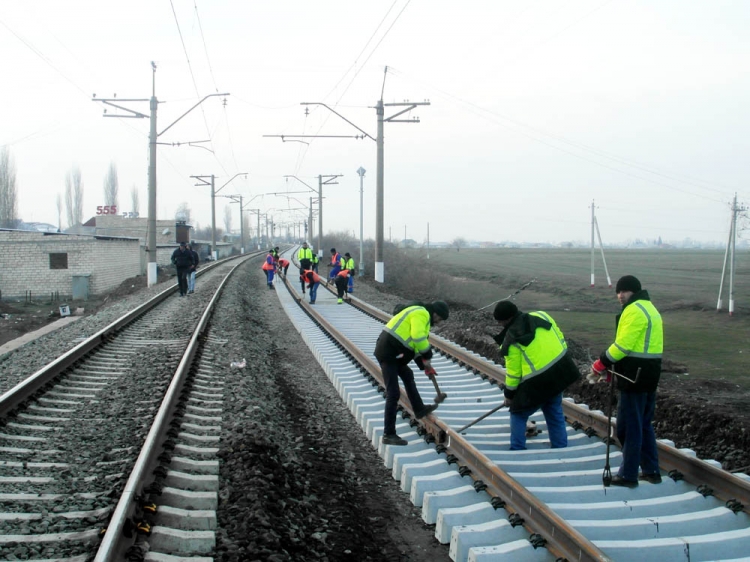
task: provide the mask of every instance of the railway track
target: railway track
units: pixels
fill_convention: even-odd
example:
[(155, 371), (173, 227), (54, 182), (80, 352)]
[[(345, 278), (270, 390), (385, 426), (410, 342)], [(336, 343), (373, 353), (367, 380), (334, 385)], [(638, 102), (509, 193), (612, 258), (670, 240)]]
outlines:
[[(531, 418), (543, 432), (528, 441), (528, 451), (509, 451), (509, 416), (502, 409), (461, 434), (455, 431), (502, 403), (503, 368), (437, 336), (431, 341), (440, 354), (432, 361), (447, 399), (433, 415), (416, 423), (403, 392), (400, 405), (404, 416), (396, 431), (410, 443), (404, 447), (382, 446), (383, 382), (373, 355), (375, 342), (388, 315), (354, 298), (349, 305), (336, 305), (336, 298), (321, 286), (315, 307), (298, 298), (296, 279), (287, 292), (278, 291), (280, 302), (347, 405), (415, 506), (421, 506), (424, 521), (435, 526), (436, 539), (450, 546), (450, 557), (456, 561), (525, 560), (739, 560), (750, 554), (750, 479), (747, 475), (726, 473), (716, 461), (698, 459), (691, 450), (678, 450), (667, 440), (658, 443), (664, 481), (658, 485), (644, 482), (636, 489), (604, 487), (601, 482), (606, 450), (606, 416), (566, 399), (564, 405), (570, 445), (565, 449), (550, 449), (541, 412)], [(429, 379), (417, 375), (419, 390), (426, 402), (435, 393)], [(620, 450), (613, 444), (610, 455), (613, 472), (620, 463)]]
[[(161, 559), (154, 552), (172, 550), (173, 537), (193, 533), (189, 545), (197, 554), (213, 549), (208, 529), (216, 523), (209, 511), (216, 502), (218, 461), (207, 458), (216, 453), (211, 444), (217, 441), (215, 411), (221, 395), (221, 381), (212, 379), (211, 365), (220, 342), (206, 333), (207, 323), (217, 298), (237, 262), (225, 259), (201, 270), (200, 291), (189, 298), (178, 298), (175, 285), (101, 330), (0, 396), (1, 427), (0, 432), (0, 550), (7, 559), (76, 561), (125, 559), (125, 551), (141, 537), (150, 537), (150, 559)], [(151, 494), (161, 493), (163, 509), (153, 514)], [(179, 499), (189, 497), (191, 509), (185, 510)], [(200, 497), (202, 510), (194, 509)]]
[[(529, 440), (528, 451), (508, 452), (508, 415), (501, 410), (459, 435), (458, 429), (501, 403), (503, 368), (440, 338), (432, 338), (440, 352), (433, 361), (447, 399), (435, 414), (418, 422), (411, 419), (409, 401), (403, 400), (397, 432), (410, 442), (406, 447), (382, 446), (383, 383), (371, 353), (387, 315), (353, 298), (351, 305), (337, 305), (335, 297), (321, 287), (316, 305), (311, 307), (278, 285), (278, 299), (357, 421), (427, 523), (434, 525), (436, 540), (449, 545), (453, 560), (739, 560), (749, 552), (748, 478), (731, 475), (685, 451), (660, 443), (665, 480), (661, 485), (642, 484), (637, 490), (602, 487), (605, 417), (568, 401), (564, 410), (570, 423), (568, 449), (550, 451), (542, 416), (535, 417), (542, 434)], [(206, 332), (211, 305), (189, 323), (197, 328), (174, 334), (174, 322), (162, 320), (167, 313), (136, 312), (144, 329), (117, 323), (77, 347), (79, 355), (67, 354), (53, 363), (59, 372), (53, 384), (36, 373), (25, 398), (0, 398), (5, 423), (0, 433), (1, 489), (0, 550), (22, 559), (83, 561), (136, 560), (208, 562), (214, 553), (219, 464), (216, 458), (224, 399), (223, 381), (217, 366), (224, 341)], [(428, 379), (416, 376), (426, 403), (435, 392)], [(130, 383), (146, 384), (149, 391), (129, 394)], [(162, 297), (167, 308), (182, 299)], [(618, 464), (619, 450), (612, 449), (613, 469)]]

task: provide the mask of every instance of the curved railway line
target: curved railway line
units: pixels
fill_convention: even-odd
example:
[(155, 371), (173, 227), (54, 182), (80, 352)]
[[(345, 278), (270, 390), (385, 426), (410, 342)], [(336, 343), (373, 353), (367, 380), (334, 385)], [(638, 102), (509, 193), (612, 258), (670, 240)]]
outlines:
[[(509, 419), (503, 408), (460, 434), (456, 431), (502, 403), (503, 368), (440, 337), (432, 336), (440, 389), (449, 396), (433, 415), (416, 422), (403, 392), (397, 432), (410, 443), (405, 447), (382, 446), (383, 382), (373, 355), (375, 341), (389, 315), (355, 298), (339, 306), (334, 295), (320, 287), (315, 307), (300, 299), (295, 274), (284, 290), (279, 282), (276, 291), (281, 305), (384, 462), (428, 524), (435, 525), (435, 539), (450, 546), (450, 556), (455, 561), (524, 560), (741, 560), (750, 553), (750, 477), (723, 472), (717, 462), (699, 460), (690, 450), (677, 450), (669, 442), (659, 442), (663, 484), (642, 483), (636, 490), (602, 486), (607, 417), (569, 400), (564, 403), (569, 435), (569, 448), (550, 450), (542, 415), (532, 416), (543, 433), (528, 440), (528, 451), (508, 451)], [(74, 348), (0, 396), (3, 426), (0, 430), (0, 502), (0, 547), (14, 548), (19, 558), (70, 562), (136, 560), (209, 562), (215, 550), (216, 509), (220, 492), (218, 452), (224, 401), (223, 381), (217, 368), (224, 340), (211, 334), (208, 320), (235, 263), (223, 261), (202, 270), (201, 289), (211, 287), (210, 301), (186, 314), (172, 287)], [(435, 391), (428, 378), (416, 375), (420, 392), (427, 404)], [(614, 471), (619, 462), (620, 451), (613, 445), (610, 456)]]

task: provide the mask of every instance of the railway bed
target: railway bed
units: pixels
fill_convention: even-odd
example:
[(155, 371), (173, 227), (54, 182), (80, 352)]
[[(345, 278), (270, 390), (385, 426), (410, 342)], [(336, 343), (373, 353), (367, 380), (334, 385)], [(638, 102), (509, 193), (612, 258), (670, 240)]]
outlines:
[[(659, 442), (664, 482), (658, 485), (643, 483), (636, 490), (602, 486), (605, 449), (606, 417), (566, 400), (565, 413), (569, 423), (569, 448), (550, 450), (541, 413), (532, 417), (543, 434), (529, 440), (528, 451), (508, 452), (508, 413), (501, 410), (460, 435), (454, 431), (501, 403), (502, 368), (438, 337), (431, 338), (442, 354), (432, 362), (439, 374), (440, 387), (449, 397), (428, 420), (412, 421), (402, 392), (402, 409), (407, 413), (396, 432), (410, 442), (407, 447), (382, 446), (382, 383), (373, 360), (374, 344), (387, 315), (353, 299), (354, 306), (335, 304), (335, 298), (321, 287), (315, 307), (303, 303), (299, 313), (286, 303), (287, 295), (280, 291), (278, 296), (305, 340), (354, 415), (414, 504), (423, 508), (423, 520), (436, 526), (436, 539), (449, 545), (452, 560), (548, 559), (679, 560), (740, 560), (750, 549), (750, 521), (747, 514), (750, 486), (747, 474), (733, 475), (721, 470), (719, 462), (697, 460), (691, 450), (677, 450), (667, 441)], [(416, 374), (420, 393), (426, 401), (435, 393), (429, 380)], [(326, 337), (315, 335), (314, 324), (326, 324), (330, 334), (345, 334)], [(610, 456), (613, 472), (619, 464), (620, 452), (614, 445)], [(347, 364), (335, 353), (340, 345), (355, 362)]]
[[(455, 430), (502, 402), (502, 367), (434, 336), (432, 344), (441, 350), (433, 362), (448, 398), (433, 415), (414, 422), (404, 397), (397, 432), (410, 442), (406, 447), (382, 446), (382, 382), (372, 352), (386, 314), (353, 299), (351, 304), (337, 305), (335, 297), (321, 287), (314, 308), (278, 283), (275, 295), (358, 423), (427, 524), (434, 525), (436, 541), (449, 545), (452, 560), (718, 560), (739, 560), (749, 551), (748, 477), (724, 473), (714, 462), (695, 459), (690, 451), (676, 451), (668, 442), (659, 444), (665, 480), (661, 485), (643, 484), (634, 490), (602, 487), (604, 416), (567, 400), (565, 406), (570, 444), (567, 449), (550, 451), (542, 416), (533, 417), (543, 433), (529, 440), (529, 451), (508, 452), (508, 418), (503, 409), (459, 435)], [(214, 508), (223, 491), (216, 456), (222, 431), (225, 394), (219, 363), (225, 364), (222, 334), (165, 335), (174, 323), (150, 320), (151, 329), (163, 334), (151, 341), (140, 336), (121, 344), (107, 338), (104, 360), (94, 353), (84, 370), (64, 375), (55, 387), (36, 395), (36, 403), (6, 420), (2, 440), (17, 442), (2, 453), (22, 460), (7, 458), (3, 468), (3, 505), (30, 486), (35, 486), (36, 501), (59, 501), (47, 489), (56, 479), (65, 483), (65, 501), (88, 509), (44, 508), (31, 519), (25, 507), (6, 509), (0, 543), (17, 550), (31, 536), (41, 537), (36, 547), (24, 546), (26, 558), (84, 562), (92, 557), (91, 545), (101, 544), (96, 560), (123, 560), (122, 538), (127, 534), (131, 557), (140, 547), (143, 560), (174, 560), (187, 555), (197, 562), (212, 560), (216, 549)], [(44, 455), (55, 455), (56, 448), (43, 448), (31, 459), (16, 443), (45, 443), (46, 435), (62, 434), (55, 424), (74, 425), (64, 418), (66, 402), (107, 403), (95, 389), (109, 389), (124, 365), (138, 364), (152, 377), (153, 396), (131, 399), (123, 428), (110, 427), (112, 406), (104, 407), (78, 431), (78, 443), (100, 440), (108, 445), (105, 459), (97, 450), (79, 450), (74, 462), (99, 469), (87, 477), (59, 462), (36, 461)], [(176, 367), (181, 385), (153, 376), (159, 361), (144, 350), (153, 346)], [(73, 522), (66, 531), (84, 534), (64, 539), (81, 547), (64, 551), (49, 547), (60, 527), (57, 521)], [(147, 435), (161, 457), (153, 479), (154, 450), (145, 453), (121, 440), (122, 433), (130, 433), (141, 443)], [(435, 395), (431, 382), (417, 373), (417, 384), (426, 403)], [(159, 391), (174, 395), (176, 406), (159, 411)], [(116, 508), (112, 490), (126, 479), (130, 480)], [(196, 345), (192, 361), (180, 356), (188, 338)], [(101, 537), (102, 524), (115, 512), (106, 536)], [(620, 452), (613, 446), (611, 460), (616, 471)], [(58, 450), (75, 448), (75, 439)], [(137, 518), (131, 514), (135, 503), (140, 511)], [(28, 495), (17, 506), (33, 501)]]

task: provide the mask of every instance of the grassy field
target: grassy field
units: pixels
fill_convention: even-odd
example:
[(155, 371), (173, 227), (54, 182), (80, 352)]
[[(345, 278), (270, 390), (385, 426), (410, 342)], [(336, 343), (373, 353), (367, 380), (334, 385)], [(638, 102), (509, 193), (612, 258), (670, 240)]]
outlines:
[[(716, 309), (724, 252), (715, 250), (607, 250), (605, 255), (613, 285), (622, 274), (637, 275), (665, 320), (665, 358), (684, 365), (691, 376), (711, 378), (718, 377), (730, 380), (750, 390), (750, 251), (737, 254), (734, 286), (735, 312), (731, 318), (728, 314), (728, 278), (725, 282), (723, 294), (724, 311), (717, 313)], [(448, 300), (465, 303), (478, 308), (508, 296), (533, 278), (537, 280), (514, 298), (522, 310), (544, 309), (553, 314), (567, 336), (590, 348), (594, 358), (614, 339), (614, 314), (621, 310), (612, 288), (608, 287), (600, 253), (595, 256), (596, 287), (590, 287), (590, 251), (577, 249), (483, 249), (439, 250), (431, 249), (429, 262), (423, 250), (412, 250), (410, 258), (450, 276), (451, 280), (436, 280), (439, 292)]]

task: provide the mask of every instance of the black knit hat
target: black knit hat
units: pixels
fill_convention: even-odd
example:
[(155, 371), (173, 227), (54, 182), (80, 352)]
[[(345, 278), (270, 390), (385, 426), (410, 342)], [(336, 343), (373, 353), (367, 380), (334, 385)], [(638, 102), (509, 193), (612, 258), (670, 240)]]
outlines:
[(335, 253), (336, 251), (336, 249), (335, 248), (331, 248), (330, 251), (331, 253)]
[(444, 320), (447, 320), (449, 317), (449, 309), (447, 304), (443, 301), (435, 301), (431, 303), (432, 311)]
[(630, 291), (636, 293), (642, 289), (640, 281), (634, 276), (630, 275), (622, 276), (617, 282), (616, 287), (616, 293), (623, 291)]
[(347, 251), (344, 255), (346, 256), (344, 257), (351, 257), (350, 253), (348, 252)]
[(510, 319), (514, 317), (519, 311), (516, 305), (510, 301), (505, 300), (498, 302), (493, 312), (494, 317), (498, 322), (502, 322)]

